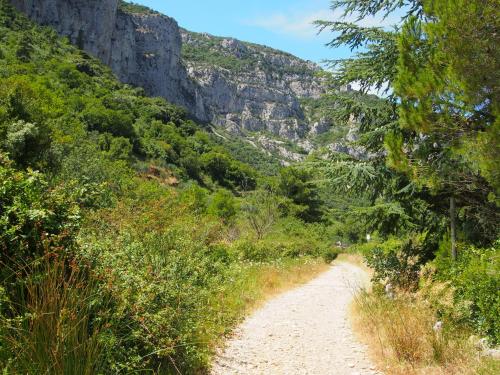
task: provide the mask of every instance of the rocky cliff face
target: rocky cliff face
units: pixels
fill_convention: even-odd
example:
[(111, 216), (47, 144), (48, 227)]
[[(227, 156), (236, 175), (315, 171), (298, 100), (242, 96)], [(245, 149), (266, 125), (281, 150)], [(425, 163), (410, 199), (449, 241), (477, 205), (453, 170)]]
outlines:
[[(230, 38), (221, 38), (205, 34), (198, 34), (179, 29), (175, 20), (143, 7), (127, 4), (119, 0), (10, 0), (16, 7), (38, 23), (54, 27), (60, 34), (68, 37), (70, 41), (110, 66), (121, 81), (144, 88), (148, 94), (163, 97), (173, 103), (184, 106), (196, 119), (223, 127), (232, 133), (255, 139), (264, 148), (281, 150), (279, 139), (291, 140), (308, 151), (311, 147), (308, 138), (328, 131), (330, 125), (322, 119), (311, 119), (301, 101), (316, 101), (326, 89), (324, 80), (317, 75), (322, 70), (313, 63), (301, 60), (289, 54), (266, 47), (240, 41)], [(302, 159), (305, 155), (279, 151), (289, 160)]]
[(181, 61), (181, 38), (176, 20), (157, 13), (131, 13), (118, 9), (111, 47), (111, 56), (109, 65), (121, 81), (142, 87), (151, 95), (164, 97), (171, 102), (185, 107), (195, 117), (202, 121), (209, 121), (205, 108), (196, 86), (189, 78), (185, 68)]
[(11, 0), (12, 4), (18, 9), (40, 24), (54, 27), (60, 34), (69, 38), (71, 42), (99, 59), (111, 68), (122, 82), (142, 87), (151, 95), (164, 97), (171, 102), (185, 107), (196, 117), (203, 121), (207, 120), (202, 98), (197, 95), (196, 85), (189, 80), (186, 70), (181, 62), (181, 38), (179, 28), (175, 20), (166, 16), (151, 11), (127, 11), (120, 0)]
[(213, 123), (236, 133), (263, 131), (282, 138), (297, 141), (306, 137), (312, 131), (318, 131), (318, 125), (308, 122), (300, 102), (301, 98), (318, 99), (326, 90), (325, 81), (316, 75), (322, 70), (314, 63), (301, 60), (289, 54), (263, 46), (242, 42), (236, 39), (216, 37), (208, 34), (200, 34), (182, 30), (183, 48), (183, 59), (188, 69), (189, 76), (198, 84), (200, 94), (204, 99), (207, 110), (207, 115)]
[(18, 9), (40, 24), (54, 27), (60, 34), (69, 37), (70, 41), (100, 59), (108, 65), (110, 61), (112, 36), (114, 32), (118, 5), (118, 0), (11, 0), (12, 4)]

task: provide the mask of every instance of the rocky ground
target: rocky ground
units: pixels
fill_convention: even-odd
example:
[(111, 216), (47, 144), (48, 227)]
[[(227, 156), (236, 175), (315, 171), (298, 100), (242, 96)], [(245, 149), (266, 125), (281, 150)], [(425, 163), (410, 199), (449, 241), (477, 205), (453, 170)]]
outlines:
[(375, 375), (381, 374), (370, 361), (367, 356), (365, 347), (356, 340), (348, 319), (348, 307), (357, 288), (366, 284), (368, 280), (366, 273), (358, 267), (349, 263), (338, 263), (327, 272), (304, 286), (288, 292), (272, 300), (246, 320), (239, 328), (215, 361), (212, 372), (213, 375), (245, 374), (327, 375)]

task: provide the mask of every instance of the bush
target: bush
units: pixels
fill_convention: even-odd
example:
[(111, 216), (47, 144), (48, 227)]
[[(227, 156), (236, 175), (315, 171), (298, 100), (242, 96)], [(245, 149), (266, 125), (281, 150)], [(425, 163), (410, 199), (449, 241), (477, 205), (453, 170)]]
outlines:
[(206, 213), (207, 209), (208, 201), (208, 191), (202, 188), (198, 184), (190, 183), (181, 193), (180, 198), (180, 202), (188, 206), (189, 209), (194, 213), (200, 215)]
[(326, 248), (328, 249), (323, 250), (322, 255), (323, 258), (326, 263), (330, 263), (334, 261), (338, 257), (339, 253), (339, 249), (331, 248)]
[(49, 189), (48, 184), (42, 174), (35, 172), (21, 172), (14, 169), (8, 159), (0, 153), (0, 249), (1, 281), (15, 275), (23, 264), (28, 264), (51, 248), (61, 248), (71, 247), (74, 241), (74, 235), (79, 227), (80, 219), (80, 209), (71, 196), (62, 189)]
[(101, 106), (92, 106), (83, 112), (82, 115), (83, 122), (87, 125), (89, 131), (96, 131), (102, 133), (109, 133), (115, 136), (121, 136), (127, 138), (133, 139), (135, 135), (133, 125), (133, 118), (128, 114), (122, 111), (111, 110)]
[(395, 240), (390, 240), (373, 248), (373, 250), (365, 255), (366, 262), (374, 271), (373, 281), (388, 281), (394, 286), (406, 290), (414, 290), (418, 287), (419, 273), (422, 264), (420, 256), (422, 253), (422, 243), (425, 236), (421, 235), (415, 235), (403, 241)]
[(204, 154), (201, 158), (204, 170), (217, 182), (222, 186), (230, 189), (234, 189), (238, 188), (247, 191), (255, 189), (256, 185), (256, 174), (253, 169), (243, 164), (238, 162), (226, 154), (216, 151), (211, 151), (211, 152)]
[(443, 246), (442, 250), (434, 262), (437, 269), (436, 280), (449, 282), (454, 291), (455, 306), (460, 306), (465, 303), (468, 307), (467, 323), (479, 333), (488, 336), (494, 345), (500, 343), (500, 296), (498, 292), (500, 288), (500, 264), (499, 253), (500, 245), (498, 241), (493, 247), (486, 249), (479, 249), (472, 246), (460, 245), (458, 249), (459, 255), (457, 262), (452, 261), (447, 254), (447, 246)]
[(279, 214), (277, 200), (275, 196), (267, 191), (263, 190), (258, 190), (247, 195), (243, 204), (242, 205), (242, 210), (248, 222), (250, 227), (255, 233), (258, 240), (261, 240), (269, 231), (277, 219)]
[(208, 213), (216, 216), (220, 218), (227, 224), (231, 223), (234, 219), (237, 213), (236, 204), (234, 197), (231, 193), (225, 190), (218, 190), (212, 198), (210, 203), (208, 207)]

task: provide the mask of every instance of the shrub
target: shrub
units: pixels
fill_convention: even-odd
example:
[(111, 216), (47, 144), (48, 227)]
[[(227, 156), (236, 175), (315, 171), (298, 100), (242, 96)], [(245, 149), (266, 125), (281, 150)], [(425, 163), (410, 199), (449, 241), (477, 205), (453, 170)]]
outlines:
[(500, 272), (499, 245), (498, 241), (492, 248), (482, 249), (464, 245), (459, 245), (459, 256), (456, 262), (452, 261), (447, 254), (447, 249), (443, 249), (434, 262), (437, 268), (436, 279), (442, 282), (447, 280), (454, 290), (455, 306), (460, 306), (466, 303), (468, 307), (467, 323), (471, 325), (475, 330), (481, 334), (487, 335), (494, 344), (500, 343), (500, 296), (498, 292), (500, 288)]
[(79, 226), (80, 218), (80, 209), (73, 199), (62, 189), (49, 189), (48, 184), (42, 174), (30, 171), (22, 172), (15, 170), (8, 159), (0, 153), (0, 247), (1, 251), (0, 260), (2, 282), (6, 277), (15, 275), (22, 264), (28, 264), (39, 256), (43, 255), (47, 248), (70, 247), (74, 241), (74, 235)]
[(206, 212), (208, 203), (208, 192), (197, 184), (191, 183), (181, 192), (180, 198), (180, 202), (187, 205), (191, 211), (197, 214), (202, 214)]
[(242, 209), (247, 220), (250, 226), (259, 240), (263, 238), (272, 227), (279, 215), (277, 199), (274, 195), (264, 190), (258, 190), (247, 195), (244, 204), (242, 205)]
[[(192, 236), (195, 221), (188, 223), (177, 212), (177, 217), (170, 219), (172, 223), (159, 231), (145, 233), (134, 225), (105, 240), (98, 240), (94, 235), (102, 237), (101, 231), (86, 237), (85, 257), (94, 262), (96, 271), (104, 281), (102, 288), (113, 296), (111, 324), (107, 332), (109, 345), (108, 368), (115, 372), (129, 372), (159, 368), (168, 373), (178, 368), (188, 373), (195, 373), (206, 366), (211, 350), (210, 344), (219, 335), (221, 314), (215, 312), (211, 303), (226, 281), (229, 258), (223, 246), (206, 246), (203, 240)], [(139, 221), (144, 220), (147, 213), (141, 213), (141, 217), (135, 217)]]
[(111, 110), (101, 106), (93, 106), (86, 109), (82, 114), (83, 121), (87, 126), (89, 131), (96, 131), (102, 133), (109, 133), (115, 136), (122, 136), (126, 138), (134, 138), (133, 118), (128, 114), (122, 111)]
[(422, 264), (420, 258), (424, 235), (415, 235), (403, 241), (395, 240), (391, 240), (379, 245), (365, 255), (366, 262), (374, 271), (373, 281), (388, 281), (396, 287), (406, 290), (414, 290), (418, 287), (419, 273)]
[(234, 219), (237, 213), (236, 204), (234, 197), (231, 193), (225, 190), (218, 190), (212, 198), (210, 203), (208, 207), (208, 213), (212, 214), (222, 219), (226, 224), (231, 223)]
[(256, 174), (254, 170), (243, 164), (238, 162), (226, 154), (216, 151), (211, 151), (211, 152), (204, 154), (201, 158), (202, 163), (205, 170), (212, 178), (222, 186), (231, 189), (239, 188), (246, 191), (253, 190), (256, 186)]
[(326, 248), (321, 254), (323, 258), (326, 263), (330, 263), (334, 261), (338, 257), (339, 253), (339, 250), (334, 248)]

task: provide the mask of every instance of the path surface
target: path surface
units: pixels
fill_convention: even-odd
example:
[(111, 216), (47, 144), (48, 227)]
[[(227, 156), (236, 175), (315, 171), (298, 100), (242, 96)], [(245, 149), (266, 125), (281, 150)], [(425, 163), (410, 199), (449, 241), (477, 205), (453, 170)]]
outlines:
[(270, 375), (371, 375), (380, 374), (367, 358), (366, 349), (363, 345), (356, 341), (348, 320), (348, 306), (356, 289), (368, 283), (368, 275), (358, 267), (349, 263), (338, 263), (325, 273), (303, 286), (285, 293), (269, 302), (245, 321), (237, 330), (233, 338), (229, 340), (226, 348), (215, 361), (211, 375), (227, 375), (238, 374), (253, 375), (257, 374)]

